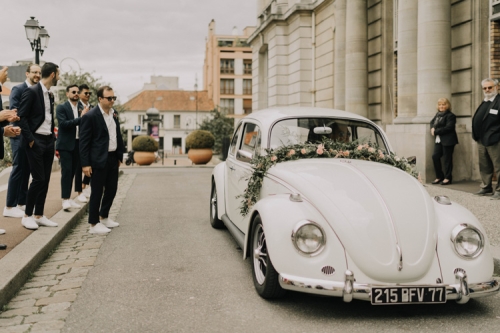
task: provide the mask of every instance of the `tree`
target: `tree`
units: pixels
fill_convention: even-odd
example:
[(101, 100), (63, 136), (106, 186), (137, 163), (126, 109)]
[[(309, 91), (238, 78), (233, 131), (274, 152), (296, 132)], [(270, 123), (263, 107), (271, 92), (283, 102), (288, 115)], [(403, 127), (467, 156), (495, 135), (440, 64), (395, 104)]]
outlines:
[(210, 112), (210, 117), (202, 122), (199, 127), (201, 130), (205, 130), (209, 131), (214, 135), (215, 139), (214, 149), (215, 153), (222, 153), (223, 139), (228, 138), (233, 134), (234, 128), (234, 119), (226, 117), (226, 113), (220, 112), (217, 108)]

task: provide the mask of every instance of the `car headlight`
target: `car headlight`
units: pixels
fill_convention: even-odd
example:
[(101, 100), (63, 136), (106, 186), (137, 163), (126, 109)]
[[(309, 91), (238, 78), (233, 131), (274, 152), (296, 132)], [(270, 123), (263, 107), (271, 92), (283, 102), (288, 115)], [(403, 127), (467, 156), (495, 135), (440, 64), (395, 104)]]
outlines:
[(305, 220), (298, 223), (294, 229), (292, 233), (292, 241), (297, 250), (303, 254), (310, 256), (318, 255), (323, 249), (326, 242), (325, 234), (323, 230), (319, 225), (314, 222), (307, 220)]
[(451, 241), (453, 242), (456, 253), (460, 256), (467, 259), (472, 259), (478, 257), (482, 253), (484, 246), (484, 237), (482, 233), (475, 227), (471, 225), (465, 224), (461, 224), (453, 229), (451, 237)]

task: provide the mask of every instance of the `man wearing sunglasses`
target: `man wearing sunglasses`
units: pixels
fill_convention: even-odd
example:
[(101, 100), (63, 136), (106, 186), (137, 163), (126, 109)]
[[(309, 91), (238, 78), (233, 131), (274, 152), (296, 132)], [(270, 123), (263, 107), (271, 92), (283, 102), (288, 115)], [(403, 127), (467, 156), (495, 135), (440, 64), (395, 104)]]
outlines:
[[(71, 194), (72, 184), (74, 177), (75, 190), (80, 196), (82, 192), (82, 183), (81, 172), (75, 176), (75, 172), (81, 168), (79, 153), (79, 127), (81, 120), (81, 116), (85, 113), (78, 110), (79, 95), (79, 87), (75, 84), (66, 87), (66, 95), (68, 99), (65, 103), (58, 105), (56, 110), (56, 114), (59, 126), (56, 144), (56, 148), (59, 152), (61, 169), (61, 193), (63, 210), (68, 211), (72, 208), (80, 208), (82, 207), (70, 198)], [(84, 201), (79, 197), (79, 201), (88, 202), (83, 195)]]
[[(78, 103), (78, 109), (84, 114), (94, 107), (89, 102), (92, 92), (87, 84), (83, 84), (79, 86), (79, 96), (80, 100)], [(84, 203), (82, 195), (89, 199), (90, 195), (90, 178), (86, 176), (83, 176), (82, 185), (82, 194), (77, 198)], [(81, 167), (76, 171), (76, 175), (81, 176), (82, 172)]]
[(119, 167), (123, 160), (124, 146), (116, 113), (113, 108), (116, 97), (112, 88), (108, 86), (103, 86), (97, 91), (98, 105), (89, 111), (82, 119), (80, 129), (80, 154), (83, 172), (86, 176), (91, 177), (91, 192), (89, 204), (89, 222), (90, 226), (89, 233), (94, 234), (104, 234), (110, 232), (111, 228), (119, 226), (119, 224), (108, 217), (117, 189)]
[[(491, 198), (496, 200), (500, 199), (500, 117), (499, 113), (500, 107), (500, 95), (498, 94), (497, 81), (488, 77), (481, 82), (484, 95), (484, 99), (474, 114), (472, 121), (472, 138), (476, 141), (478, 146), (479, 166), (482, 183), (480, 191), (475, 194), (479, 195), (485, 195), (495, 192)], [(494, 171), (496, 171), (497, 182), (496, 189), (493, 189), (492, 182)]]

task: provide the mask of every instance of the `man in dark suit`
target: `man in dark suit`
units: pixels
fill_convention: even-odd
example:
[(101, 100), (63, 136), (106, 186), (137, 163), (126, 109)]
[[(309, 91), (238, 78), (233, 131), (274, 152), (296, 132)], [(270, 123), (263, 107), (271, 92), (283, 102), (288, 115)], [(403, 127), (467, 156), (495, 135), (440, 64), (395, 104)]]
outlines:
[(110, 232), (110, 228), (117, 227), (119, 224), (108, 217), (117, 189), (119, 167), (123, 160), (124, 146), (116, 113), (112, 108), (116, 97), (111, 87), (104, 86), (99, 88), (97, 95), (99, 104), (82, 117), (80, 129), (80, 154), (83, 172), (86, 176), (91, 177), (91, 184), (92, 188), (89, 205), (89, 222), (90, 226), (89, 233), (102, 234)]
[(28, 88), (23, 92), (19, 109), (20, 125), (23, 137), (23, 144), (25, 145), (31, 173), (33, 179), (29, 187), (28, 191), (25, 214), (22, 220), (22, 225), (28, 229), (38, 229), (38, 225), (54, 227), (58, 225), (43, 215), (46, 197), (51, 174), (52, 165), (54, 158), (54, 100), (53, 95), (49, 90), (51, 87), (56, 85), (59, 78), (59, 70), (58, 66), (49, 62), (44, 64), (41, 70), (41, 81), (37, 84)]
[[(79, 86), (79, 97), (80, 99), (78, 103), (78, 109), (83, 113), (88, 111), (93, 108), (89, 101), (92, 94), (88, 85), (87, 84), (83, 84)], [(82, 185), (82, 193), (85, 198), (90, 198), (90, 178), (86, 176), (83, 176)], [(82, 171), (80, 167), (76, 172), (77, 175), (81, 175)], [(84, 203), (82, 195), (79, 195), (78, 199)]]
[[(3, 216), (7, 217), (22, 218), (24, 215), (29, 179), (29, 166), (24, 145), (22, 145), (22, 136), (10, 137), (12, 153), (12, 169), (9, 178), (6, 199), (6, 206), (3, 211)], [(10, 108), (18, 110), (22, 94), (25, 89), (39, 82), (41, 74), (41, 69), (38, 65), (30, 64), (26, 70), (26, 81), (13, 87), (10, 96)], [(18, 125), (16, 122), (14, 125)]]
[[(16, 136), (20, 134), (20, 128), (8, 124), (12, 122), (19, 120), (16, 110), (2, 110), (2, 99), (0, 94), (0, 141), (0, 159), (4, 159), (4, 151), (3, 136), (10, 137)], [(0, 93), (2, 90), (2, 85), (7, 81), (8, 73), (8, 67), (3, 67), (0, 71)], [(7, 246), (4, 244), (0, 244), (0, 250), (6, 249)], [(0, 229), (0, 235), (5, 233), (5, 229)]]
[[(73, 84), (66, 87), (66, 94), (68, 99), (65, 103), (58, 105), (56, 112), (58, 123), (58, 135), (56, 143), (56, 148), (59, 153), (59, 157), (61, 168), (61, 188), (62, 206), (64, 210), (69, 211), (70, 208), (81, 208), (81, 206), (70, 199), (73, 177), (75, 180), (75, 190), (81, 195), (82, 189), (81, 166), (79, 152), (79, 128), (81, 117), (87, 112), (78, 109), (79, 89), (77, 85)], [(80, 172), (75, 178), (75, 173), (78, 168)], [(86, 200), (87, 201), (86, 197), (82, 197)]]
[(484, 99), (476, 111), (472, 119), (472, 137), (478, 143), (479, 166), (482, 183), (480, 191), (475, 194), (480, 195), (485, 195), (493, 192), (492, 181), (493, 174), (496, 169), (496, 176), (498, 181), (492, 199), (500, 200), (500, 117), (499, 113), (500, 107), (500, 95), (498, 94), (497, 81), (489, 78), (482, 80), (482, 87), (484, 94)]

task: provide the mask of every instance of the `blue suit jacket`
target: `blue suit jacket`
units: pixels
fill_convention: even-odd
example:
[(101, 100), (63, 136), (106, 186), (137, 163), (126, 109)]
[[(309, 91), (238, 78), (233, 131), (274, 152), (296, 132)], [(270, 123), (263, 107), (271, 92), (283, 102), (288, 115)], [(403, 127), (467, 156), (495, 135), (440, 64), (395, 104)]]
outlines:
[[(76, 134), (76, 127), (80, 125), (81, 117), (79, 116), (75, 118), (73, 110), (70, 102), (66, 100), (66, 102), (57, 106), (56, 111), (56, 115), (58, 122), (58, 137), (56, 143), (56, 150), (62, 150), (73, 151), (75, 146)], [(80, 114), (80, 111), (77, 112)], [(78, 109), (78, 103), (77, 106)]]

